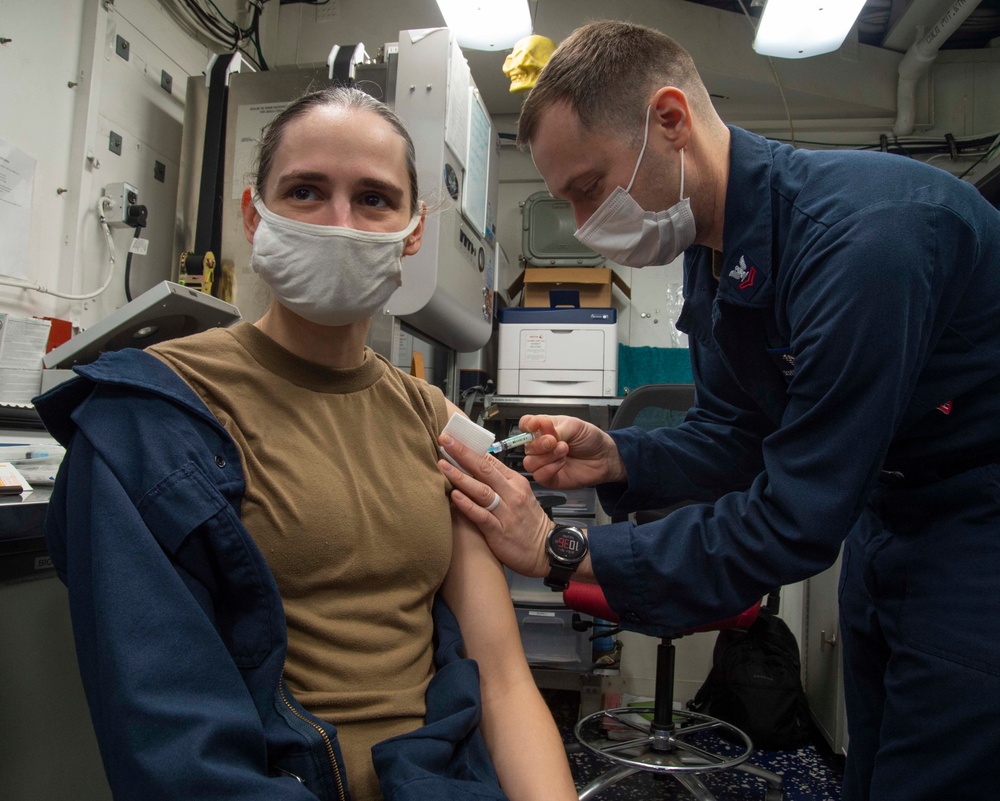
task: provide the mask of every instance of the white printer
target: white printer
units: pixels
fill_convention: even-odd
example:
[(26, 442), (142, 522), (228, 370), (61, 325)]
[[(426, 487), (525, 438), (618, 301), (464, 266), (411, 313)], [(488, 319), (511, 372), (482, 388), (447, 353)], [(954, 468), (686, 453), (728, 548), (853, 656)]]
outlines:
[(499, 310), (498, 394), (516, 396), (596, 397), (615, 397), (617, 393), (618, 342), (616, 309), (610, 308), (534, 308), (512, 307)]

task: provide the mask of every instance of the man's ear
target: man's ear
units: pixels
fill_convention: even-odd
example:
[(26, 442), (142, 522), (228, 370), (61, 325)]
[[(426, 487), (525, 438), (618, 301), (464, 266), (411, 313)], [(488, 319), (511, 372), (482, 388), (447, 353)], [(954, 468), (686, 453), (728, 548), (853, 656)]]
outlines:
[(673, 147), (678, 150), (686, 147), (691, 135), (692, 120), (689, 103), (686, 95), (681, 89), (671, 86), (664, 86), (657, 90), (651, 98), (651, 129), (656, 130), (671, 142)]
[(260, 220), (260, 216), (252, 202), (252, 187), (247, 187), (244, 191), (241, 201), (241, 207), (244, 231), (246, 237), (248, 242), (253, 243), (255, 231)]
[(421, 213), (420, 211), (420, 220), (413, 232), (409, 235), (405, 241), (402, 256), (408, 256), (416, 254), (421, 247), (426, 217), (426, 204), (420, 200)]

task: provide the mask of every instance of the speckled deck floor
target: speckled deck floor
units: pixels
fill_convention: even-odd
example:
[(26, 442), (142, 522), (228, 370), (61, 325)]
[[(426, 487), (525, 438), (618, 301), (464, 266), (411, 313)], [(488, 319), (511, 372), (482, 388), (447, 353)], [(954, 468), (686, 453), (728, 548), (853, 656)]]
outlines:
[[(841, 801), (840, 787), (843, 769), (843, 758), (834, 755), (817, 734), (816, 742), (794, 751), (755, 751), (748, 762), (783, 776), (785, 801)], [(638, 773), (623, 780), (596, 797), (594, 801), (690, 801), (694, 797), (671, 778)], [(761, 780), (739, 771), (729, 770), (704, 775), (702, 779), (707, 788), (722, 801), (764, 801), (766, 784)], [(542, 690), (566, 743), (574, 743), (573, 729), (578, 708), (578, 695), (572, 691)], [(571, 767), (578, 789), (613, 767), (611, 763), (585, 751), (570, 753)]]

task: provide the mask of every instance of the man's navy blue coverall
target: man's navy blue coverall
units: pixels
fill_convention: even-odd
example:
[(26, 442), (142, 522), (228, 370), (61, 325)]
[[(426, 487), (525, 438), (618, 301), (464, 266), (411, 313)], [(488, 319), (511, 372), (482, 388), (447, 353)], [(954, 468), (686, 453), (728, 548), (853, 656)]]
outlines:
[(635, 428), (612, 432), (626, 466), (628, 483), (600, 487), (601, 502), (610, 513), (665, 507), (683, 499), (701, 500), (645, 526), (620, 523), (589, 530), (595, 575), (627, 628), (653, 634), (675, 633), (738, 612), (775, 587), (813, 576), (833, 563), (842, 545), (841, 620), (850, 742), (844, 799), (981, 799), (1000, 796), (1000, 518), (1000, 215), (971, 186), (931, 166), (883, 153), (801, 151), (733, 128), (722, 255), (697, 246), (685, 255), (685, 306), (677, 327), (689, 334), (697, 403), (681, 427), (649, 433)]

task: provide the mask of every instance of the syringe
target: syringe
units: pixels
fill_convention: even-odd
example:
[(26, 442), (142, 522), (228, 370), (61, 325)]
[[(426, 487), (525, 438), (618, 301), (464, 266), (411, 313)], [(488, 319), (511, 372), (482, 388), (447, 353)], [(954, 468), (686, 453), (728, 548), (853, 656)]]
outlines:
[(493, 454), (504, 453), (511, 449), (523, 446), (542, 435), (540, 431), (517, 434), (502, 440), (493, 443), (489, 448), (487, 452)]

